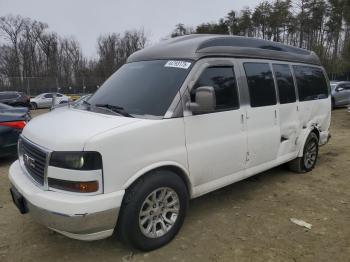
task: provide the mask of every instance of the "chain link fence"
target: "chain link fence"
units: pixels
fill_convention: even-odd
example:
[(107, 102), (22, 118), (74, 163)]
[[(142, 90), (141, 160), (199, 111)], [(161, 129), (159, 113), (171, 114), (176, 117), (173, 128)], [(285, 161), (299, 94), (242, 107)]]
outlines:
[[(94, 93), (103, 83), (105, 80), (104, 78), (97, 76), (88, 76), (80, 77), (75, 79), (74, 83), (69, 82), (64, 80), (53, 77), (8, 77), (0, 76), (0, 91), (16, 91), (25, 93), (29, 96), (33, 97), (42, 93), (57, 92), (65, 94), (76, 95), (81, 95), (90, 93)], [(350, 81), (350, 71), (345, 73), (329, 73), (329, 79), (332, 80)]]
[(90, 93), (94, 93), (102, 84), (105, 80), (104, 78), (96, 76), (92, 76), (80, 77), (75, 79), (74, 83), (68, 82), (63, 79), (59, 79), (54, 77), (26, 77), (22, 78), (18, 77), (0, 77), (0, 91), (16, 91), (23, 92), (29, 96), (33, 97), (42, 93), (53, 92), (57, 92), (65, 94), (73, 94), (80, 95)]
[(350, 72), (346, 72), (342, 73), (329, 73), (328, 76), (329, 74), (329, 78), (332, 82), (334, 79), (334, 81), (338, 80), (336, 81), (350, 81)]

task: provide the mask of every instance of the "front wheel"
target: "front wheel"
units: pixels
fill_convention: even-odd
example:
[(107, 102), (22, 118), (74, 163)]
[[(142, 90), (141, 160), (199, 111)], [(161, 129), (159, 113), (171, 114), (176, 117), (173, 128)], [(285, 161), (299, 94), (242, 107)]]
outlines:
[(319, 147), (318, 146), (319, 140), (317, 136), (314, 132), (311, 132), (308, 137), (305, 143), (303, 151), (303, 156), (295, 159), (290, 162), (289, 163), (289, 168), (293, 171), (294, 171), (298, 173), (303, 173), (311, 171), (315, 166), (317, 161)]
[(31, 102), (30, 105), (30, 106), (32, 110), (36, 110), (38, 107), (36, 103), (35, 102)]
[(188, 205), (188, 194), (187, 189), (182, 179), (176, 174), (167, 170), (159, 170), (147, 175), (139, 180), (127, 190), (123, 203), (119, 217), (117, 230), (122, 241), (144, 251), (152, 250), (160, 247), (166, 244), (172, 240), (178, 232), (182, 225), (185, 217)]

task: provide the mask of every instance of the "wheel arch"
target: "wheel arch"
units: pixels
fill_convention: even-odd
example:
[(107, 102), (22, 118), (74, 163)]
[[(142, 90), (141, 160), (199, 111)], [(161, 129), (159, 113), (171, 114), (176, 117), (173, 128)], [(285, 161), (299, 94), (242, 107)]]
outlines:
[(303, 151), (307, 138), (309, 137), (310, 133), (315, 133), (319, 141), (320, 137), (320, 132), (317, 126), (315, 125), (314, 125), (310, 127), (305, 134), (303, 138), (303, 140), (301, 146), (299, 150), (298, 157), (302, 157), (303, 155), (303, 153), (304, 149)]
[(126, 190), (141, 178), (152, 172), (154, 172), (162, 170), (168, 170), (179, 176), (183, 181), (187, 189), (188, 193), (190, 197), (191, 198), (193, 194), (193, 190), (192, 185), (188, 171), (181, 165), (175, 162), (161, 162), (163, 163), (159, 163), (151, 165), (140, 170), (134, 175), (130, 178), (127, 181), (123, 186), (123, 189)]
[(30, 104), (32, 106), (36, 106), (34, 107), (38, 108), (38, 103), (35, 101), (31, 101)]

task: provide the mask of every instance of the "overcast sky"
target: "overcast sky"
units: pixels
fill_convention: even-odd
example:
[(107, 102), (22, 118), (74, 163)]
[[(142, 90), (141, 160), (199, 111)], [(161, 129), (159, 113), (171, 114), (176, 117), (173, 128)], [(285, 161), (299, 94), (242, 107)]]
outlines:
[(52, 30), (63, 36), (73, 36), (81, 43), (84, 54), (90, 56), (96, 56), (96, 41), (99, 35), (114, 32), (123, 32), (129, 29), (138, 29), (143, 28), (145, 32), (152, 44), (169, 35), (176, 25), (180, 22), (190, 26), (194, 26), (204, 22), (214, 22), (223, 17), (231, 10), (240, 10), (246, 6), (254, 7), (260, 0), (254, 0), (152, 0), (46, 0), (0, 0), (0, 16), (8, 14), (17, 14), (47, 23)]

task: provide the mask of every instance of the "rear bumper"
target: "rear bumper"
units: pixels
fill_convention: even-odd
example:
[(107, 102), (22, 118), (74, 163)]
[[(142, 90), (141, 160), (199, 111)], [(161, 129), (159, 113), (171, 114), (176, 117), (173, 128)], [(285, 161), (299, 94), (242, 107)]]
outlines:
[(35, 185), (23, 172), (17, 160), (11, 166), (9, 172), (9, 178), (12, 184), (23, 197), (27, 209), (35, 221), (47, 227), (71, 238), (82, 240), (95, 240), (105, 238), (112, 235), (117, 222), (119, 211), (124, 194), (124, 190), (119, 191), (107, 194), (103, 194), (91, 196), (83, 196), (43, 190)]

